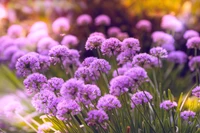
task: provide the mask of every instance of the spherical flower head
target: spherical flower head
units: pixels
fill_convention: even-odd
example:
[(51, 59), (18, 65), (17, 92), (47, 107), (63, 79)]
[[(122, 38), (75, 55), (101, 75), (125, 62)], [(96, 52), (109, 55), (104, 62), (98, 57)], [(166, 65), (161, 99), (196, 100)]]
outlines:
[(98, 100), (97, 107), (99, 109), (103, 109), (101, 110), (107, 111), (118, 108), (122, 108), (120, 107), (122, 106), (120, 102), (117, 98), (116, 96), (109, 94), (107, 94), (103, 96)]
[(153, 98), (153, 97), (149, 92), (145, 91), (138, 91), (140, 92), (136, 92), (136, 93), (132, 95), (131, 100), (131, 107), (134, 108), (138, 105), (142, 105), (142, 104), (150, 102)]
[[(118, 68), (118, 69), (113, 71), (113, 77), (117, 77), (117, 76), (124, 75), (124, 73), (129, 69), (125, 67), (120, 67), (122, 68)], [(119, 74), (120, 75), (118, 75), (118, 74)]]
[(39, 41), (37, 45), (37, 52), (43, 55), (48, 55), (49, 50), (53, 47), (59, 45), (59, 43), (51, 38), (52, 37), (45, 37), (40, 40)]
[(80, 65), (80, 60), (79, 62), (80, 55), (78, 50), (74, 49), (69, 49), (68, 51), (68, 55), (66, 56), (64, 61), (63, 62), (64, 67), (67, 68), (72, 66), (73, 65), (77, 67)]
[(76, 21), (77, 25), (81, 26), (88, 25), (92, 23), (92, 17), (88, 14), (83, 14), (79, 16), (78, 17)]
[(47, 82), (47, 78), (42, 74), (36, 73), (34, 73), (30, 75), (23, 81), (25, 87), (27, 90), (27, 92), (29, 95), (34, 94), (38, 92), (43, 89), (43, 84), (44, 86)]
[(168, 53), (174, 51), (175, 51), (175, 47), (174, 44), (163, 44), (161, 47), (167, 50)]
[(183, 26), (182, 22), (178, 20), (175, 16), (168, 14), (169, 15), (165, 15), (162, 17), (161, 26), (162, 28), (168, 30), (175, 32), (179, 32), (183, 30), (184, 27)]
[(160, 108), (163, 108), (165, 110), (169, 110), (177, 106), (177, 103), (173, 101), (173, 102), (169, 100), (166, 100), (161, 103), (160, 104)]
[(149, 32), (151, 31), (152, 27), (152, 25), (150, 21), (148, 20), (140, 20), (138, 23), (137, 21), (136, 28), (142, 30)]
[(200, 37), (193, 37), (189, 39), (188, 38), (186, 45), (188, 49), (200, 49)]
[(52, 129), (49, 129), (54, 125), (50, 122), (47, 122), (43, 123), (43, 124), (38, 126), (38, 130), (37, 133), (43, 133), (48, 132)]
[(110, 27), (107, 32), (109, 37), (117, 37), (118, 34), (121, 33), (121, 29), (118, 27)]
[(95, 57), (87, 57), (87, 59), (86, 57), (82, 63), (82, 66), (85, 67), (89, 67), (90, 65), (93, 61), (99, 59)]
[(21, 57), (26, 54), (24, 51), (19, 50), (15, 52), (12, 57), (10, 62), (9, 67), (11, 69), (15, 69), (15, 67), (17, 60)]
[(68, 31), (70, 27), (70, 24), (68, 19), (64, 17), (59, 17), (61, 18), (58, 18), (53, 22), (52, 27), (53, 32), (57, 34)]
[(69, 50), (66, 46), (58, 45), (53, 47), (49, 50), (49, 54), (48, 54), (51, 58), (54, 63), (55, 61), (55, 64), (61, 61), (64, 61), (65, 59), (69, 54)]
[(23, 76), (24, 77), (34, 72), (37, 72), (40, 68), (40, 64), (38, 56), (38, 54), (34, 53), (30, 53), (26, 54), (18, 59), (15, 68), (16, 66), (17, 73), (19, 76)]
[(76, 115), (80, 113), (81, 109), (77, 102), (74, 100), (62, 100), (58, 103), (57, 108), (57, 110), (56, 117), (58, 117), (58, 119), (63, 120), (68, 120), (72, 119), (70, 118), (71, 116), (69, 115)]
[(93, 127), (95, 126), (97, 130), (98, 127), (96, 127), (100, 125), (106, 129), (107, 125), (106, 122), (109, 118), (105, 111), (101, 110), (92, 110), (87, 113), (87, 118), (84, 120), (88, 123), (86, 124)]
[(37, 44), (41, 39), (49, 36), (47, 31), (43, 30), (39, 30), (34, 32), (29, 33), (27, 37), (28, 41), (32, 44)]
[(8, 28), (7, 32), (8, 36), (10, 36), (12, 38), (17, 38), (21, 36), (23, 29), (20, 25), (12, 25)]
[(12, 117), (17, 113), (21, 113), (23, 111), (23, 107), (21, 103), (18, 101), (14, 101), (7, 103), (7, 104), (3, 109), (3, 114), (7, 115), (5, 116), (8, 117)]
[(83, 81), (72, 78), (68, 80), (62, 85), (60, 92), (61, 95), (66, 99), (66, 98), (69, 99), (67, 98), (72, 99), (76, 99), (80, 90), (84, 87), (84, 83)]
[(187, 60), (187, 54), (185, 52), (181, 51), (173, 51), (171, 52), (170, 52), (167, 59), (171, 62), (173, 62), (179, 64), (184, 64)]
[(76, 36), (72, 35), (68, 35), (64, 36), (64, 37), (61, 42), (61, 44), (66, 46), (69, 47), (77, 46), (79, 42), (78, 38)]
[(106, 39), (102, 36), (98, 35), (94, 35), (89, 37), (88, 38), (85, 45), (86, 50), (91, 50), (95, 49), (100, 48), (102, 44), (105, 40)]
[(189, 65), (191, 71), (193, 71), (198, 68), (199, 68), (200, 64), (200, 56), (196, 56), (192, 58), (191, 58), (188, 65)]
[(141, 53), (139, 54), (134, 56), (133, 59), (132, 64), (135, 66), (140, 66), (145, 68), (149, 68), (151, 66), (155, 64), (155, 59), (154, 61), (155, 57), (146, 53)]
[(131, 49), (128, 49), (120, 53), (117, 57), (117, 59), (118, 63), (123, 65), (124, 64), (128, 62), (132, 61), (133, 58), (136, 53), (135, 51)]
[(28, 39), (24, 37), (19, 37), (21, 38), (16, 38), (14, 42), (14, 45), (18, 47), (19, 49), (23, 49), (27, 47), (30, 43)]
[(102, 72), (103, 73), (107, 73), (111, 70), (111, 66), (108, 61), (107, 61), (104, 59), (97, 59), (93, 61), (90, 65), (89, 69), (90, 69), (95, 73)]
[(175, 41), (172, 35), (166, 33), (161, 31), (155, 31), (154, 33), (153, 31), (151, 38), (152, 36), (153, 41), (156, 45), (157, 46), (161, 46), (165, 44), (174, 44), (174, 40)]
[(55, 114), (56, 108), (58, 101), (57, 97), (55, 96), (54, 92), (47, 90), (41, 90), (41, 91), (34, 95), (32, 99), (32, 105), (35, 107), (36, 111), (40, 112), (41, 113), (51, 114), (51, 113)]
[(194, 118), (196, 114), (195, 112), (191, 111), (184, 111), (180, 113), (180, 116), (182, 119), (187, 121), (188, 120), (191, 118)]
[(140, 51), (140, 44), (138, 39), (134, 38), (127, 38), (123, 40), (122, 45), (122, 49), (125, 50), (129, 49), (135, 51)]
[(6, 48), (3, 53), (3, 56), (4, 60), (8, 61), (11, 60), (12, 56), (18, 51), (19, 51), (19, 48), (15, 46), (11, 46), (7, 48)]
[(184, 33), (183, 37), (185, 37), (183, 38), (187, 40), (193, 37), (199, 37), (199, 33), (197, 31), (193, 30), (188, 30)]
[(118, 33), (116, 38), (117, 38), (121, 41), (122, 41), (130, 36), (128, 34), (127, 32), (121, 32), (119, 33)]
[(102, 43), (101, 47), (101, 51), (103, 55), (106, 55), (110, 57), (116, 55), (118, 55), (122, 50), (121, 45), (122, 45), (121, 41), (116, 38), (112, 37), (108, 39), (107, 39)]
[(200, 98), (200, 86), (195, 87), (192, 91), (192, 95), (197, 97)]
[(42, 21), (37, 21), (39, 22), (35, 22), (32, 26), (31, 25), (30, 32), (35, 32), (39, 30), (49, 31), (48, 30), (48, 28), (46, 23)]
[(48, 88), (44, 88), (54, 92), (59, 91), (60, 91), (61, 88), (64, 82), (65, 81), (61, 78), (55, 77), (51, 78), (47, 81), (47, 86), (46, 87)]
[(137, 86), (145, 82), (149, 81), (148, 78), (147, 72), (145, 71), (146, 70), (140, 67), (134, 67), (130, 69), (124, 73), (124, 75), (130, 77), (132, 81), (132, 82), (137, 89)]
[(150, 49), (150, 54), (158, 58), (167, 58), (168, 57), (168, 53), (167, 52), (164, 48), (160, 47), (155, 47)]
[(92, 101), (96, 99), (97, 99), (97, 97), (101, 96), (101, 92), (98, 86), (89, 84), (85, 85), (80, 91), (79, 96), (78, 94), (79, 101), (86, 105), (92, 104), (91, 103)]
[(90, 83), (97, 80), (99, 76), (97, 76), (97, 74), (92, 71), (87, 67), (79, 67), (76, 71), (74, 75), (75, 78), (78, 79), (82, 80), (86, 83)]
[(107, 26), (110, 25), (111, 21), (110, 17), (104, 14), (102, 14), (98, 16), (95, 18), (95, 24), (96, 26), (105, 25)]
[(124, 93), (128, 92), (129, 90), (129, 88), (131, 88), (133, 83), (132, 82), (131, 78), (127, 76), (118, 76), (114, 78), (110, 81), (110, 89), (109, 87), (110, 91), (110, 94), (115, 96), (119, 96), (123, 94)]
[(102, 33), (100, 32), (94, 32), (90, 34), (89, 37), (94, 36), (101, 36), (105, 38), (107, 37)]

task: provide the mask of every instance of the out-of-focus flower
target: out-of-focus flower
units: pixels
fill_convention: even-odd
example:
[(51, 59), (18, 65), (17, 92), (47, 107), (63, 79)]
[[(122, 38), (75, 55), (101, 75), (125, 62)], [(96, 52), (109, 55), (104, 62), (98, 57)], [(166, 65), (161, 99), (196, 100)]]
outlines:
[(117, 98), (118, 97), (108, 94), (107, 94), (103, 96), (98, 100), (97, 107), (99, 109), (101, 109), (105, 111), (111, 110), (117, 108), (121, 108), (121, 106), (122, 106), (120, 102)]
[(15, 67), (17, 60), (21, 57), (26, 54), (26, 52), (19, 50), (18, 51), (14, 53), (10, 61), (9, 67), (12, 69), (15, 69)]
[(71, 118), (71, 116), (69, 115), (74, 115), (78, 114), (81, 110), (81, 109), (77, 102), (73, 100), (62, 100), (58, 103), (57, 107), (57, 111), (56, 116), (61, 120), (70, 120)]
[(175, 47), (174, 44), (163, 44), (161, 47), (167, 50), (168, 53), (174, 51), (175, 51)]
[(108, 36), (111, 37), (117, 37), (118, 34), (121, 33), (121, 29), (118, 27), (110, 27), (107, 32)]
[(88, 25), (92, 23), (92, 17), (88, 14), (83, 14), (79, 16), (78, 17), (76, 21), (76, 22), (79, 26)]
[(115, 96), (119, 96), (123, 94), (124, 93), (128, 92), (129, 88), (131, 88), (132, 84), (133, 84), (131, 78), (127, 76), (118, 76), (114, 78), (110, 81), (110, 89), (109, 87), (110, 91), (110, 95), (111, 94)]
[(200, 67), (200, 56), (196, 56), (192, 58), (191, 58), (188, 65), (189, 65), (191, 71), (193, 71), (198, 68)]
[(200, 86), (196, 86), (192, 91), (192, 95), (197, 97), (200, 98)]
[(137, 52), (131, 49), (128, 49), (122, 52), (117, 56), (117, 60), (119, 63), (120, 64), (124, 64), (133, 60), (133, 56), (134, 57), (136, 53)]
[[(117, 76), (124, 75), (124, 73), (129, 69), (125, 67), (121, 67), (121, 68), (116, 69), (118, 70), (113, 71), (113, 77), (117, 77)], [(118, 74), (119, 74), (120, 75), (118, 75)]]
[(16, 25), (12, 25), (8, 28), (7, 32), (8, 36), (12, 37), (13, 38), (17, 38), (21, 36), (23, 32), (23, 28), (19, 25), (14, 24)]
[(134, 108), (136, 107), (134, 106), (145, 104), (143, 103), (147, 103), (150, 102), (153, 98), (153, 97), (149, 92), (145, 91), (140, 91), (138, 92), (137, 92), (134, 94), (133, 95), (131, 98), (131, 107)]
[(173, 102), (169, 100), (166, 100), (161, 103), (160, 104), (160, 108), (162, 108), (166, 110), (169, 110), (177, 106), (177, 103), (173, 101)]
[(123, 40), (122, 45), (122, 50), (124, 50), (124, 51), (128, 49), (135, 51), (139, 51), (140, 49), (140, 44), (138, 39), (134, 38), (127, 38)]
[(43, 29), (39, 30), (38, 30), (34, 32), (30, 32), (27, 37), (28, 41), (30, 41), (31, 44), (37, 44), (41, 39), (49, 36), (47, 31), (45, 30), (41, 30)]
[(100, 73), (98, 72), (107, 73), (111, 70), (111, 64), (110, 66), (109, 62), (104, 59), (97, 59), (93, 61), (90, 65), (89, 69), (90, 69), (95, 73)]
[(122, 50), (121, 45), (122, 45), (121, 41), (116, 38), (110, 37), (112, 38), (107, 39), (102, 43), (101, 47), (101, 51), (103, 55), (106, 55), (110, 57), (116, 55), (118, 55), (121, 51), (122, 53)]
[(152, 28), (151, 22), (148, 20), (139, 20), (141, 21), (137, 22), (136, 27), (138, 29), (150, 32)]
[(184, 39), (189, 39), (193, 37), (199, 37), (199, 33), (197, 31), (193, 30), (187, 30), (184, 34), (184, 36), (183, 34)]
[(21, 49), (23, 49), (27, 47), (29, 44), (30, 46), (30, 42), (27, 38), (23, 37), (19, 37), (21, 38), (16, 38), (14, 41), (14, 45)]
[(64, 36), (64, 37), (61, 42), (61, 44), (66, 46), (69, 47), (77, 46), (79, 42), (78, 38), (76, 36), (72, 35), (68, 35)]
[(168, 53), (167, 52), (164, 48), (160, 47), (155, 47), (150, 49), (150, 54), (156, 57), (161, 58), (167, 58), (168, 57)]
[(162, 28), (168, 30), (175, 32), (179, 32), (183, 30), (184, 27), (183, 26), (182, 22), (178, 20), (175, 16), (168, 14), (169, 15), (165, 15), (162, 17), (161, 26)]
[(102, 14), (100, 15), (95, 18), (95, 25), (97, 26), (102, 25), (106, 25), (106, 26), (110, 25), (111, 21), (110, 17), (104, 14)]
[(64, 17), (59, 17), (61, 18), (58, 18), (53, 22), (52, 27), (53, 32), (57, 34), (68, 31), (70, 27), (70, 24), (68, 19)]
[(50, 131), (51, 129), (50, 128), (54, 125), (50, 122), (46, 122), (42, 124), (43, 125), (38, 126), (38, 130), (37, 133), (44, 133)]
[(188, 120), (190, 118), (194, 118), (196, 114), (195, 112), (191, 111), (184, 111), (180, 113), (180, 117), (185, 120)]
[(194, 48), (199, 49), (200, 49), (200, 37), (190, 37), (192, 38), (188, 39), (186, 45), (188, 49), (196, 49)]
[(105, 39), (103, 36), (99, 35), (93, 35), (89, 37), (88, 38), (85, 45), (86, 50), (91, 50), (95, 49), (100, 48)]
[(19, 113), (23, 111), (23, 107), (21, 103), (18, 101), (14, 101), (9, 103), (4, 107), (3, 111), (4, 109), (4, 115), (5, 113), (6, 117), (14, 117), (12, 116), (16, 113)]
[(155, 31), (154, 33), (153, 31), (151, 38), (152, 36), (153, 41), (156, 45), (157, 46), (161, 46), (165, 44), (174, 44), (174, 39), (172, 35), (171, 37), (171, 35), (161, 31)]
[(167, 59), (171, 62), (178, 63), (178, 64), (182, 64), (186, 62), (187, 60), (187, 54), (185, 52), (181, 51), (174, 51), (170, 52)]
[(93, 57), (87, 57), (87, 59), (86, 57), (82, 63), (82, 66), (87, 67), (89, 67), (92, 62), (97, 59), (99, 58)]
[(94, 36), (101, 36), (105, 38), (107, 37), (102, 33), (100, 32), (94, 32), (90, 34), (89, 37)]
[(47, 24), (46, 23), (42, 21), (37, 21), (39, 22), (35, 22), (32, 26), (31, 25), (30, 32), (36, 32), (40, 30), (47, 31), (48, 31)]
[(116, 38), (117, 38), (121, 41), (122, 41), (130, 36), (128, 34), (127, 32), (121, 32), (119, 33), (118, 33)]

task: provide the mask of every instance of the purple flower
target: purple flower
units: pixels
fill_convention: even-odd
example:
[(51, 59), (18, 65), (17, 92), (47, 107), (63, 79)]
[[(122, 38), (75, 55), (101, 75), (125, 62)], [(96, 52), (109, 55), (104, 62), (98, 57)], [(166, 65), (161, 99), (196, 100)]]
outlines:
[(13, 24), (15, 25), (11, 25), (8, 29), (7, 32), (8, 36), (13, 37), (11, 38), (16, 38), (20, 37), (23, 31), (23, 28), (19, 25)]
[(47, 78), (42, 74), (36, 73), (34, 73), (30, 75), (23, 81), (25, 87), (27, 90), (27, 92), (29, 95), (34, 94), (38, 92), (43, 89), (43, 87), (47, 82)]
[(199, 68), (200, 64), (200, 56), (196, 56), (192, 58), (191, 58), (188, 65), (189, 65), (191, 71), (193, 71), (197, 68)]
[(99, 76), (100, 75), (97, 76), (96, 72), (94, 75), (94, 72), (90, 69), (87, 67), (79, 67), (76, 71), (74, 75), (75, 78), (83, 80), (85, 83), (90, 83), (97, 80)]
[(47, 89), (51, 91), (55, 92), (60, 90), (64, 82), (65, 81), (61, 78), (53, 77), (54, 78), (50, 78), (47, 82), (47, 86), (45, 87), (48, 87), (43, 89)]
[(175, 51), (175, 47), (174, 44), (163, 44), (161, 47), (167, 50), (168, 53), (174, 51)]
[(174, 40), (175, 41), (172, 35), (166, 33), (161, 31), (155, 31), (154, 33), (153, 31), (151, 38), (152, 36), (153, 41), (156, 45), (157, 46), (161, 46), (165, 44), (174, 44)]
[(162, 108), (166, 110), (169, 110), (177, 106), (177, 103), (173, 101), (173, 102), (169, 100), (166, 100), (161, 103), (160, 104), (160, 108)]
[(37, 52), (43, 55), (48, 55), (49, 50), (53, 47), (59, 45), (59, 43), (51, 38), (49, 37), (45, 37), (40, 40), (39, 41), (37, 45)]
[(122, 41), (130, 36), (128, 34), (127, 32), (121, 32), (119, 33), (118, 33), (116, 38), (117, 38), (121, 41)]
[(11, 69), (15, 69), (15, 66), (18, 59), (24, 55), (25, 55), (26, 52), (19, 50), (15, 53), (14, 53), (11, 59), (9, 66)]
[(77, 67), (80, 65), (79, 57), (80, 57), (79, 51), (78, 51), (75, 49), (69, 49), (68, 52), (68, 54), (65, 58), (63, 62), (64, 67), (67, 68), (72, 66), (73, 65)]
[(174, 52), (170, 52), (167, 59), (171, 62), (178, 63), (178, 64), (182, 64), (186, 62), (187, 60), (187, 54), (185, 52), (181, 51), (172, 51)]
[[(88, 123), (86, 124), (93, 127), (95, 126), (99, 126), (100, 125), (106, 129), (107, 125), (106, 121), (109, 119), (109, 118), (105, 111), (101, 110), (92, 110), (88, 112), (87, 115), (88, 117), (84, 120)], [(97, 130), (97, 127), (96, 128)]]
[(134, 56), (133, 59), (132, 64), (135, 66), (139, 66), (147, 68), (150, 66), (154, 65), (155, 63), (155, 59), (154, 61), (155, 57), (146, 53), (141, 53), (139, 54)]
[(188, 120), (190, 118), (194, 118), (196, 114), (195, 112), (191, 111), (184, 111), (180, 113), (180, 117), (185, 120)]
[(146, 70), (140, 67), (134, 67), (130, 69), (124, 73), (124, 75), (130, 77), (132, 81), (132, 83), (134, 87), (133, 89), (137, 88), (139, 84), (140, 86), (141, 84), (148, 81), (148, 76), (146, 71), (144, 71)]
[(115, 96), (119, 96), (123, 94), (124, 93), (128, 92), (128, 91), (132, 86), (133, 83), (132, 82), (131, 78), (127, 76), (118, 76), (114, 78), (110, 81), (110, 94)]
[(102, 72), (103, 73), (107, 73), (111, 70), (111, 66), (108, 61), (107, 61), (103, 59), (97, 59), (93, 61), (90, 65), (89, 69), (90, 69), (95, 73)]
[(26, 54), (18, 59), (15, 68), (16, 66), (17, 73), (19, 76), (23, 76), (24, 77), (34, 72), (37, 72), (40, 68), (40, 64), (38, 56), (38, 54), (31, 52), (33, 53), (30, 53)]
[(150, 49), (150, 54), (158, 58), (167, 58), (168, 56), (168, 54), (166, 50), (161, 47), (154, 47)]
[(106, 26), (110, 25), (111, 21), (110, 17), (104, 14), (102, 14), (100, 15), (95, 18), (95, 25), (97, 26), (102, 25), (106, 25)]
[(200, 86), (196, 86), (192, 91), (192, 95), (197, 97), (200, 98)]
[(92, 23), (92, 17), (89, 15), (87, 14), (83, 14), (79, 16), (78, 17), (76, 21), (76, 22), (79, 26), (88, 25)]
[(102, 109), (106, 111), (111, 110), (117, 108), (121, 108), (121, 106), (122, 106), (120, 102), (117, 98), (117, 97), (110, 94), (107, 94), (103, 96), (98, 100), (97, 107), (98, 109)]
[(61, 95), (66, 99), (66, 98), (69, 99), (67, 98), (72, 99), (76, 99), (80, 90), (84, 87), (84, 83), (83, 81), (72, 78), (68, 80), (62, 85), (60, 92)]
[(77, 46), (79, 42), (78, 38), (76, 36), (72, 35), (68, 35), (64, 36), (64, 37), (61, 42), (61, 44), (66, 46), (69, 47)]
[(70, 26), (69, 20), (68, 19), (64, 17), (59, 17), (61, 18), (58, 18), (53, 22), (52, 27), (53, 32), (58, 34), (59, 33), (65, 32), (69, 30)]
[(122, 30), (118, 27), (111, 27), (108, 29), (108, 33), (109, 37), (117, 37), (117, 36), (121, 31)]
[(93, 61), (99, 59), (95, 57), (87, 57), (87, 59), (86, 57), (82, 63), (82, 66), (87, 67), (91, 66), (90, 65)]
[(125, 50), (129, 49), (135, 51), (140, 51), (140, 44), (138, 39), (132, 38), (127, 38), (123, 40), (122, 45), (122, 49)]
[(168, 14), (166, 15), (165, 15), (162, 17), (161, 26), (163, 29), (169, 30), (175, 32), (179, 32), (183, 30), (183, 26), (182, 22), (178, 20), (175, 16)]
[(196, 49), (194, 48), (199, 49), (200, 49), (200, 37), (193, 37), (189, 39), (188, 38), (186, 45), (188, 49), (194, 49), (192, 48)]
[(97, 99), (97, 97), (101, 96), (101, 92), (98, 86), (89, 84), (85, 85), (81, 90), (80, 88), (80, 92), (78, 96), (80, 102), (81, 102), (86, 105), (90, 104), (93, 100)]
[(105, 39), (103, 36), (98, 35), (94, 35), (89, 37), (88, 38), (85, 45), (86, 50), (91, 50), (95, 49), (100, 48)]
[(45, 22), (39, 21), (37, 22), (36, 22), (31, 26), (30, 31), (30, 32), (34, 32), (40, 30), (48, 31), (47, 24)]
[(94, 32), (90, 34), (89, 37), (94, 36), (101, 36), (105, 38), (106, 38), (104, 34), (100, 32)]
[(52, 113), (55, 114), (56, 108), (58, 101), (57, 97), (55, 95), (52, 91), (47, 90), (43, 90), (39, 92), (40, 93), (35, 94), (33, 98), (32, 99), (32, 104), (36, 109), (37, 111), (41, 113), (52, 114)]
[(136, 28), (139, 29), (150, 32), (152, 28), (152, 25), (150, 21), (148, 20), (140, 20), (138, 23), (137, 21)]
[(11, 60), (12, 56), (18, 51), (19, 51), (18, 47), (14, 46), (12, 46), (8, 47), (8, 48), (4, 50), (3, 55), (4, 60), (8, 60), (6, 61)]
[(61, 61), (64, 61), (69, 54), (69, 50), (66, 46), (58, 45), (53, 47), (50, 49), (48, 56), (49, 55), (50, 56), (53, 62), (55, 62), (55, 64)]
[(49, 69), (51, 62), (50, 58), (48, 57), (50, 56), (40, 55), (39, 55), (38, 59), (39, 57), (40, 69), (39, 71), (42, 72), (47, 71)]
[(28, 41), (32, 44), (37, 44), (41, 39), (49, 36), (47, 31), (43, 30), (39, 30), (34, 32), (29, 33), (27, 37)]
[[(115, 70), (113, 71), (113, 77), (116, 77), (121, 75), (124, 75), (124, 74), (127, 70), (130, 70), (127, 68), (126, 67), (122, 67), (117, 69), (117, 71)], [(117, 71), (118, 71), (118, 74), (117, 74)], [(118, 75), (119, 74), (119, 75)]]
[(24, 37), (19, 37), (21, 38), (16, 38), (14, 42), (14, 45), (21, 49), (25, 48), (25, 47), (29, 46), (30, 43), (28, 39)]
[(117, 56), (117, 60), (119, 63), (120, 64), (124, 64), (128, 62), (132, 61), (133, 58), (136, 53), (134, 50), (128, 49), (122, 52)]
[(141, 105), (145, 103), (147, 103), (151, 101), (153, 97), (149, 92), (145, 91), (138, 91), (140, 92), (136, 92), (136, 93), (132, 95), (131, 100), (131, 107), (134, 108), (135, 108), (136, 105)]
[(71, 115), (78, 115), (76, 114), (80, 113), (81, 109), (79, 105), (78, 105), (76, 101), (72, 100), (62, 100), (58, 103), (57, 108), (56, 117), (57, 117), (61, 120), (70, 120), (71, 118), (70, 114)]
[(199, 37), (199, 33), (197, 31), (191, 30), (187, 30), (184, 34), (184, 36), (183, 34), (184, 39), (189, 39), (193, 37)]
[(116, 38), (112, 37), (108, 39), (107, 39), (102, 43), (101, 48), (101, 53), (102, 51), (103, 55), (106, 55), (110, 57), (113, 55), (114, 57), (114, 55), (118, 55), (122, 50), (121, 47), (122, 43)]

